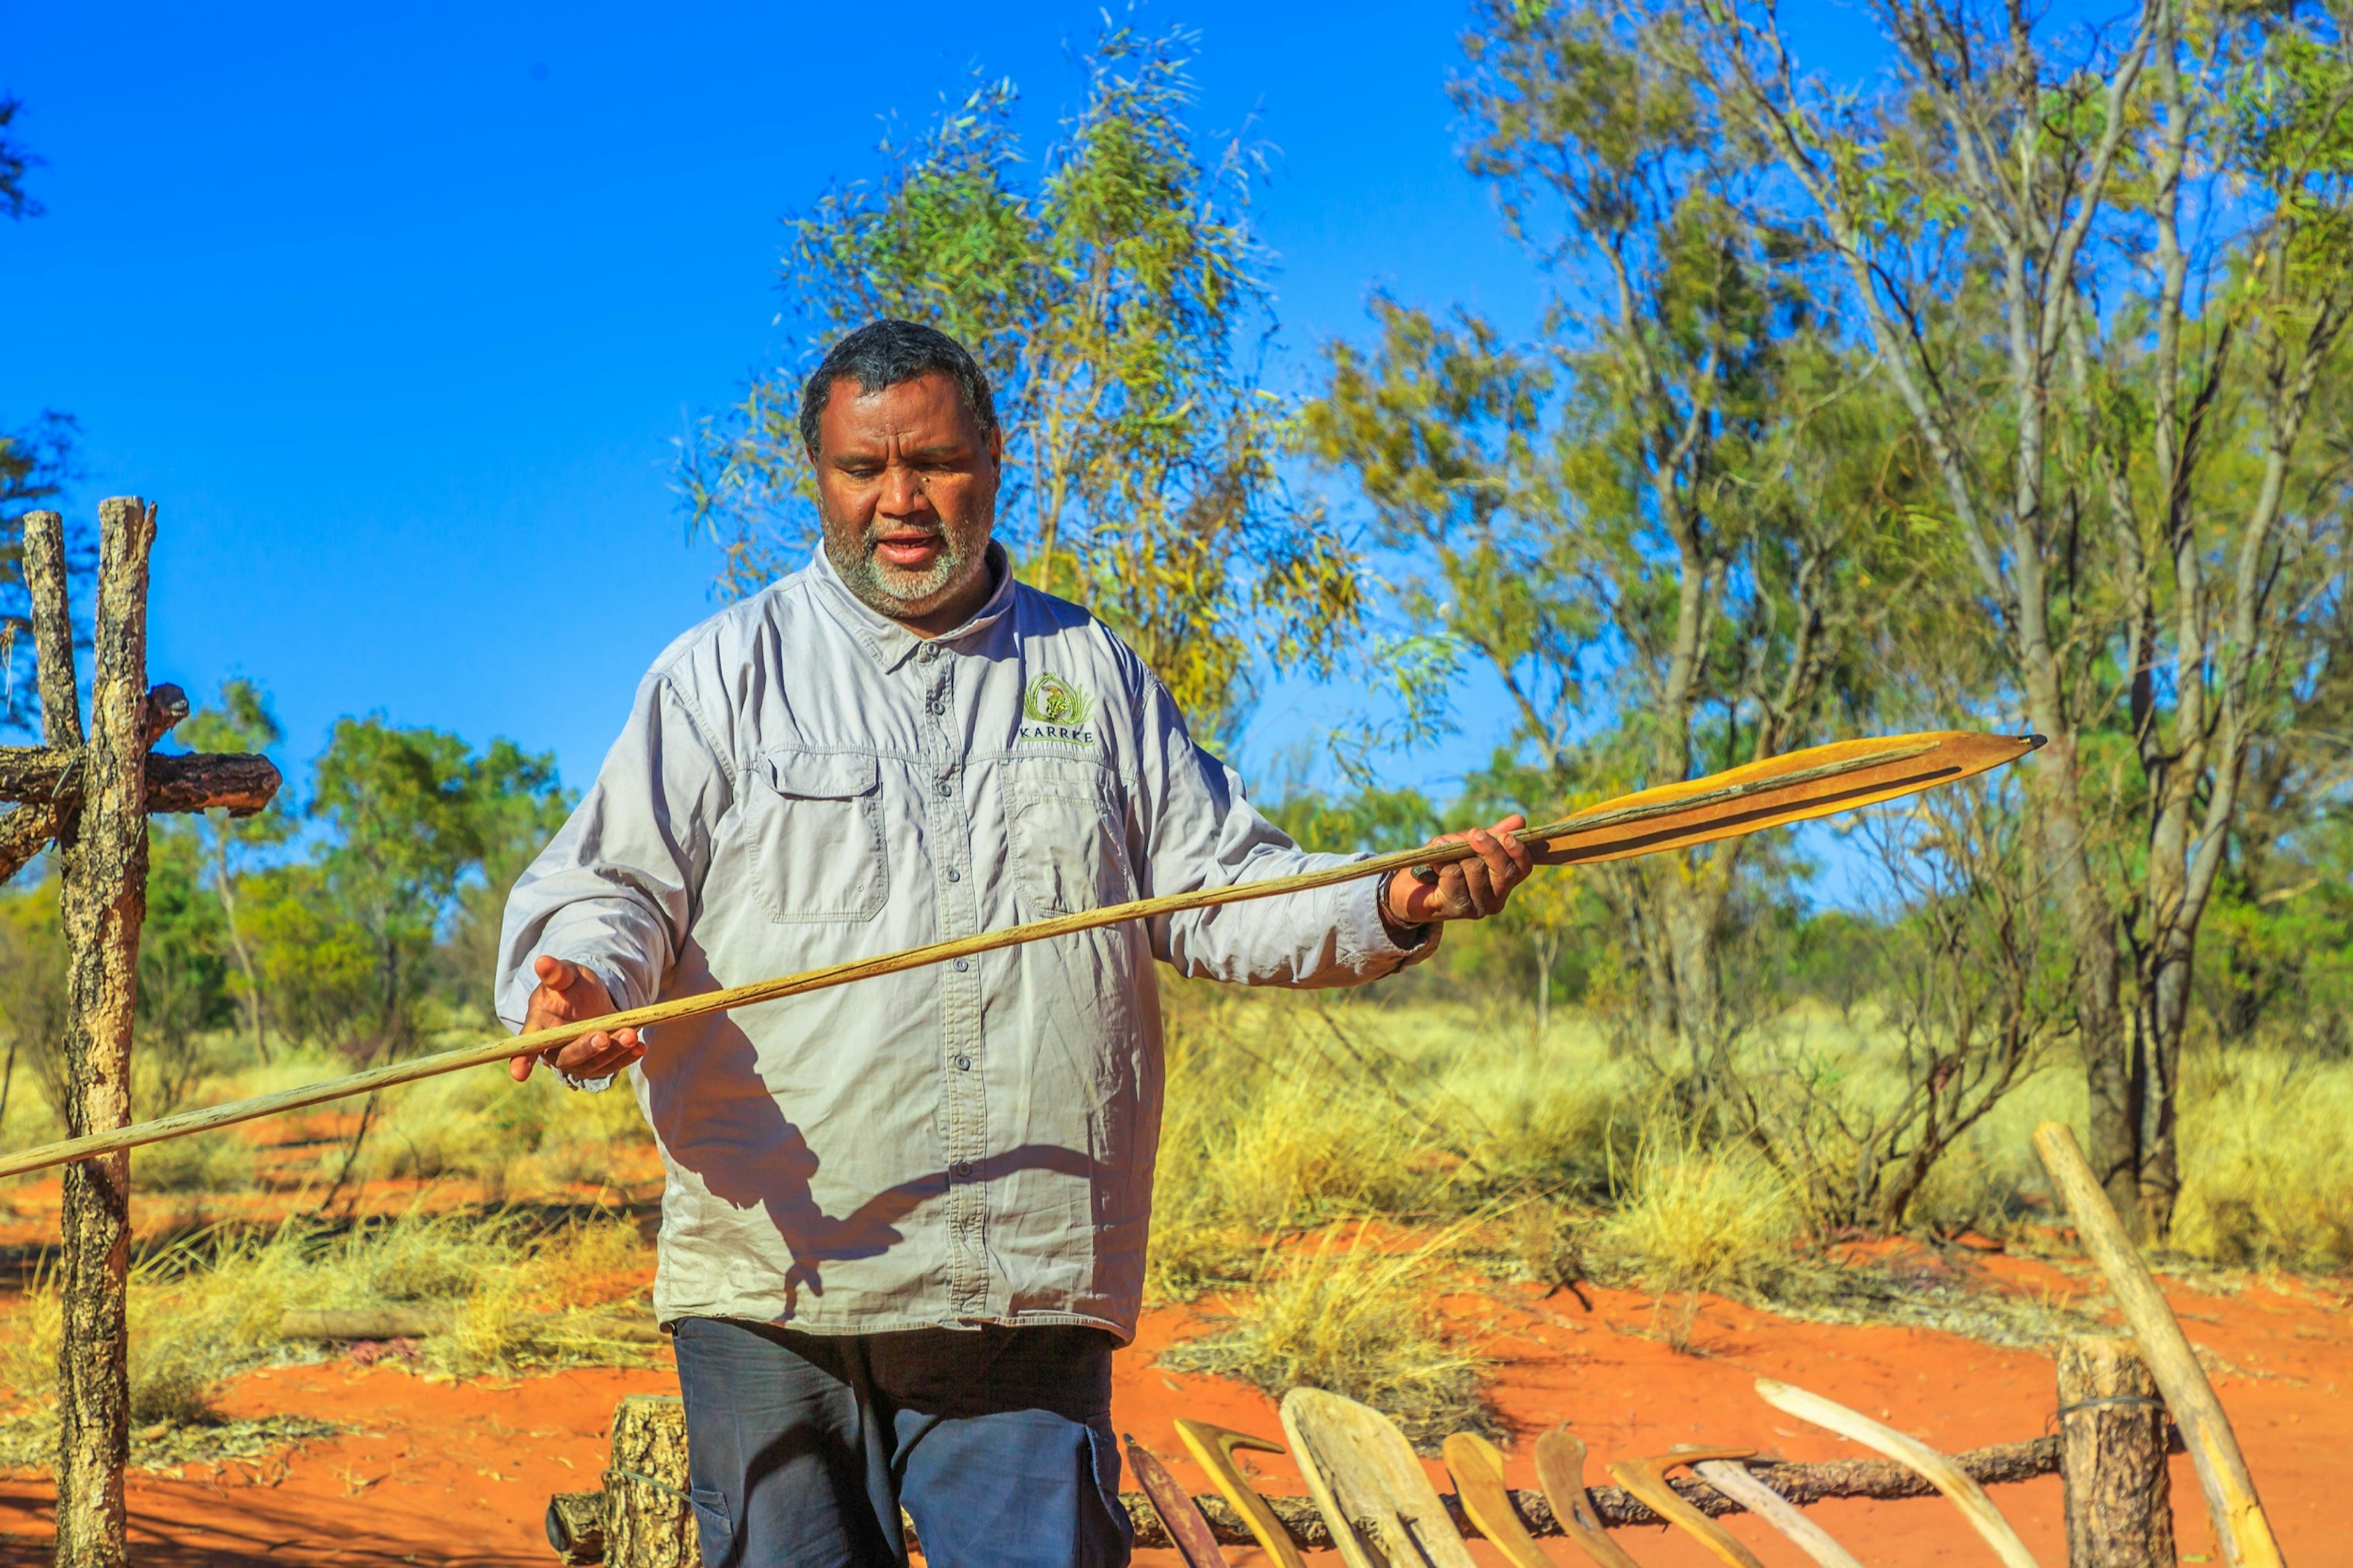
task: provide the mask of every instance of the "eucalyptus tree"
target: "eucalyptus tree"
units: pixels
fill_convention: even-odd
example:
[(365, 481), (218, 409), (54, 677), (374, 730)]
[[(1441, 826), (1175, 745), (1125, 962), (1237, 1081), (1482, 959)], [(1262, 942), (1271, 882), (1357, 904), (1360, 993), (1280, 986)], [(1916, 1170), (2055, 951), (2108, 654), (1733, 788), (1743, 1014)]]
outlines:
[(2075, 953), (2074, 1012), (2090, 1087), (2092, 1159), (2118, 1209), (2162, 1234), (2179, 1185), (2175, 1113), (2197, 939), (2241, 816), (2246, 762), (2279, 721), (2298, 677), (2299, 623), (2339, 573), (2332, 494), (2294, 483), (2316, 402), (2342, 385), (2340, 340), (2353, 300), (2353, 79), (2340, 12), (2308, 0), (2247, 7), (2150, 0), (2114, 29), (2070, 31), (2014, 0), (1877, 0), (1873, 8), (1893, 45), (1897, 75), (1883, 93), (1843, 93), (1801, 73), (1769, 0), (1700, 0), (1652, 8), (1690, 23), (1687, 72), (1787, 174), (1795, 211), (1829, 246), (1823, 289), (1854, 324), (1904, 407), (1935, 475), (1934, 510), (1968, 565), (1955, 587), (1988, 623), (2008, 665), (1998, 705), (2019, 709), (2052, 742), (2034, 770), (2044, 852)]
[[(282, 792), (265, 811), (238, 819), (219, 809), (208, 812), (192, 826), (203, 868), (201, 876), (220, 909), (223, 937), (237, 974), (237, 1006), (257, 1061), (269, 1061), (268, 994), (246, 907), (248, 883), (264, 858), (288, 841), (296, 826), (290, 801)], [(285, 737), (266, 692), (252, 680), (237, 677), (222, 683), (216, 704), (196, 712), (176, 728), (176, 738), (195, 751), (266, 753), (280, 745)]]
[[(1404, 586), (1408, 616), (1440, 627), (1483, 665), (1517, 712), (1520, 740), (1551, 789), (1575, 800), (1769, 757), (1815, 738), (1828, 710), (1867, 700), (1867, 668), (1857, 660), (1902, 528), (1900, 465), (1889, 466), (1849, 366), (1821, 332), (1789, 254), (1801, 237), (1757, 221), (1740, 196), (1762, 171), (1686, 77), (1661, 67), (1673, 17), (1629, 18), (1599, 3), (1536, 7), (1491, 0), (1480, 7), (1455, 97), (1470, 129), (1468, 165), (1496, 186), (1509, 226), (1553, 273), (1557, 289), (1544, 341), (1522, 348), (1467, 310), (1443, 316), (1377, 298), (1375, 346), (1331, 345), (1327, 385), (1301, 419), (1307, 451), (1353, 481), (1384, 541), (1430, 563)], [(1654, 1037), (1681, 1047), (1685, 1085), (1704, 1103), (1723, 1086), (1733, 1036), (1719, 958), (1739, 879), (1763, 866), (1770, 847), (1736, 840), (1602, 869), (1603, 882), (1645, 981)]]
[(1223, 730), (1248, 697), (1250, 647), (1264, 639), (1285, 664), (1324, 666), (1356, 625), (1360, 588), (1353, 552), (1290, 498), (1278, 471), (1288, 407), (1259, 382), (1254, 350), (1272, 324), (1261, 251), (1246, 216), (1255, 153), (1241, 141), (1208, 145), (1190, 130), (1189, 33), (1148, 35), (1109, 24), (1087, 58), (1084, 103), (1037, 163), (1025, 162), (1010, 81), (979, 84), (912, 143), (886, 142), (881, 178), (834, 188), (793, 220), (781, 275), (792, 324), (785, 365), (753, 381), (740, 405), (690, 442), (681, 475), (697, 519), (728, 551), (723, 588), (740, 595), (767, 580), (815, 535), (808, 467), (795, 426), (800, 375), (841, 332), (881, 316), (920, 318), (964, 342), (990, 371), (1008, 447), (999, 524), (1031, 582), (1085, 602), (1137, 648), (1203, 729)]
[[(508, 878), (561, 824), (572, 805), (549, 755), (528, 753), (502, 737), (476, 752), (459, 736), (427, 728), (399, 728), (375, 716), (340, 719), (314, 766), (308, 816), (322, 828), (305, 861), (274, 868), (259, 879), (248, 918), (265, 985), (290, 1032), (338, 1047), (363, 1062), (406, 1054), (427, 1028), (427, 1005), (446, 991), (442, 939), (462, 917), (466, 892), (487, 879)], [(485, 994), (486, 970), (458, 992), (470, 1002)]]
[(39, 203), (25, 189), (25, 179), (30, 170), (42, 161), (11, 133), (11, 126), (23, 106), (20, 100), (8, 94), (0, 93), (0, 214), (15, 220), (41, 214)]

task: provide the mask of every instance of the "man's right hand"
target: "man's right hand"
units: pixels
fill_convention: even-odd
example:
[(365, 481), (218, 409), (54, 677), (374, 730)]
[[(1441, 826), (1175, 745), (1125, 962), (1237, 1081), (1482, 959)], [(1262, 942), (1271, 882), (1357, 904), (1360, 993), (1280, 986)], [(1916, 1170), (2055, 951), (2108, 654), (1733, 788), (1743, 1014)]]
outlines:
[[(529, 999), (523, 1029), (527, 1033), (600, 1016), (616, 1010), (608, 992), (597, 976), (583, 965), (543, 955), (535, 961), (534, 971), (540, 982)], [(646, 1050), (638, 1029), (626, 1028), (591, 1033), (563, 1046), (510, 1059), (509, 1069), (514, 1081), (526, 1081), (536, 1060), (579, 1079), (598, 1079), (638, 1061)]]

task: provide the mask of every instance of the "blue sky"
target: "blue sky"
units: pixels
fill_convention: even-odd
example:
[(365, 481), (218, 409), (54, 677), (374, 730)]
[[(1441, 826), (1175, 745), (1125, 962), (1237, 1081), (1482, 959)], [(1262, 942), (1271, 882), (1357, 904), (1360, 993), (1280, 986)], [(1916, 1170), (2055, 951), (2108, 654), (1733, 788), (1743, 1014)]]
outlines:
[[(313, 755), (337, 715), (363, 710), (554, 752), (570, 782), (590, 776), (651, 656), (711, 608), (712, 551), (689, 544), (670, 486), (671, 441), (693, 415), (723, 405), (776, 343), (777, 221), (836, 180), (871, 172), (884, 115), (920, 123), (976, 67), (1017, 79), (1041, 141), (1079, 89), (1068, 54), (1099, 25), (1092, 5), (826, 7), (42, 5), (0, 3), (0, 89), (25, 100), (15, 130), (47, 162), (30, 182), (47, 215), (0, 229), (0, 427), (56, 407), (81, 422), (79, 516), (105, 494), (140, 492), (161, 506), (150, 665), (203, 700), (227, 676), (253, 676), (274, 692), (296, 763)], [(1454, 5), (1162, 3), (1138, 20), (1198, 27), (1202, 130), (1255, 125), (1281, 152), (1257, 205), (1264, 240), (1279, 255), (1280, 379), (1295, 381), (1323, 339), (1360, 332), (1370, 287), (1430, 304), (1464, 301), (1524, 331), (1540, 312), (1544, 282), (1501, 233), (1488, 193), (1459, 170), (1445, 86), (1466, 12)], [(1456, 750), (1403, 760), (1398, 777), (1440, 789), (1503, 736), (1501, 709), (1472, 692)], [(1844, 5), (1797, 7), (1818, 61), (1842, 75), (1876, 62), (1868, 23)], [(1327, 721), (1330, 697), (1276, 688), (1244, 743), (1246, 768)]]

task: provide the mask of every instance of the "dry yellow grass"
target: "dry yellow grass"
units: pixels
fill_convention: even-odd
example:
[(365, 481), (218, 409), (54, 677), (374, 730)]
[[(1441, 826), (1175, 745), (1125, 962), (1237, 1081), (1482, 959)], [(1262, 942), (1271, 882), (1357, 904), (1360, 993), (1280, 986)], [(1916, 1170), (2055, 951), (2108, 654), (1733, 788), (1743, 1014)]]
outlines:
[(1174, 1347), (1159, 1358), (1164, 1365), (1238, 1378), (1277, 1396), (1299, 1385), (1326, 1389), (1362, 1401), (1388, 1415), (1419, 1445), (1430, 1447), (1452, 1431), (1497, 1429), (1480, 1395), (1485, 1366), (1448, 1334), (1435, 1309), (1451, 1230), (1406, 1250), (1385, 1249), (1365, 1226), (1351, 1227), (1344, 1244), (1335, 1226), (1302, 1257), (1269, 1252), (1252, 1297), (1230, 1330)]
[(2179, 1250), (2221, 1264), (2334, 1268), (2353, 1258), (2353, 1143), (2345, 1131), (2353, 1125), (2353, 1062), (2312, 1062), (2276, 1050), (2201, 1054), (2189, 1061), (2182, 1121), (2183, 1186), (2171, 1243)]
[[(316, 1355), (316, 1348), (280, 1341), (278, 1322), (289, 1309), (337, 1309), (390, 1303), (430, 1303), (453, 1309), (453, 1329), (421, 1341), (414, 1365), (426, 1376), (459, 1377), (564, 1364), (635, 1364), (647, 1359), (647, 1346), (610, 1341), (595, 1310), (612, 1295), (617, 1276), (647, 1260), (633, 1225), (607, 1221), (536, 1233), (517, 1215), (475, 1218), (415, 1215), (326, 1237), (289, 1226), (269, 1236), (195, 1236), (145, 1258), (133, 1272), (129, 1303), (132, 1423), (143, 1445), (186, 1458), (189, 1434), (221, 1426), (211, 1403), (222, 1380), (249, 1366)], [(0, 1465), (46, 1463), (56, 1428), (51, 1395), (61, 1316), (54, 1279), (38, 1281), (0, 1327)]]
[(1807, 1232), (1806, 1213), (1790, 1177), (1745, 1144), (1704, 1149), (1668, 1124), (1654, 1124), (1643, 1141), (1626, 1194), (1599, 1229), (1599, 1243), (1649, 1289), (1662, 1293), (1703, 1290), (1766, 1293), (1786, 1274)]

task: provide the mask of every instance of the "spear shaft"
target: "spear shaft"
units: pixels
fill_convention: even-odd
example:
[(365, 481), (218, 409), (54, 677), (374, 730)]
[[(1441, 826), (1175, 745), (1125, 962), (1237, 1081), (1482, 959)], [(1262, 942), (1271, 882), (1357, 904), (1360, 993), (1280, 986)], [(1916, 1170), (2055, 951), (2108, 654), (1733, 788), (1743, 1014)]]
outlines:
[[(662, 1002), (371, 1068), (341, 1078), (151, 1121), (0, 1156), (0, 1178), (272, 1116), (560, 1047), (592, 1033), (651, 1027), (1115, 924), (1306, 890), (1470, 858), (1477, 852), (1460, 841), (1396, 851), (1286, 877), (1247, 881), (1131, 901)], [(1641, 791), (1515, 834), (1543, 865), (1584, 864), (1667, 851), (1871, 805), (2001, 765), (2042, 744), (2040, 739), (1941, 731), (1820, 746), (1697, 780)]]

